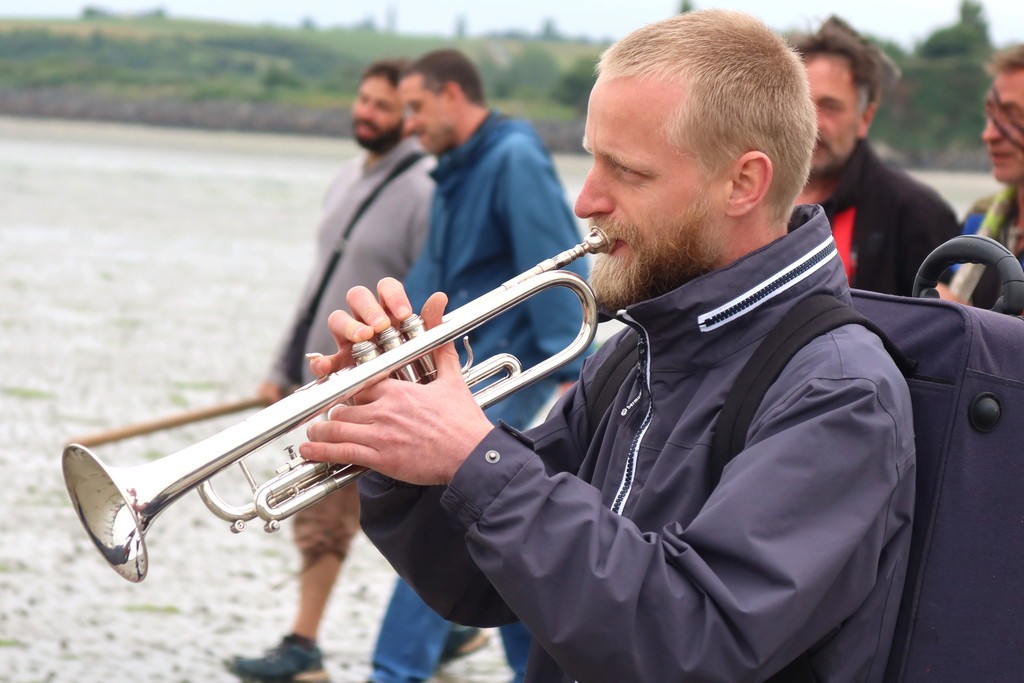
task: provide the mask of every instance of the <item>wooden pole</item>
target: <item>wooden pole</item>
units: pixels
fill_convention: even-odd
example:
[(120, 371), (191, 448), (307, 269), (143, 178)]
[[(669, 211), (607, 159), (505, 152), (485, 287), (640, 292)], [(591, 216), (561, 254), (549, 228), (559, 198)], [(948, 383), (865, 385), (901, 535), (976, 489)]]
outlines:
[(265, 400), (259, 397), (252, 398), (220, 404), (204, 408), (190, 410), (165, 417), (133, 424), (72, 438), (67, 443), (91, 447), (192, 423), (268, 405)]

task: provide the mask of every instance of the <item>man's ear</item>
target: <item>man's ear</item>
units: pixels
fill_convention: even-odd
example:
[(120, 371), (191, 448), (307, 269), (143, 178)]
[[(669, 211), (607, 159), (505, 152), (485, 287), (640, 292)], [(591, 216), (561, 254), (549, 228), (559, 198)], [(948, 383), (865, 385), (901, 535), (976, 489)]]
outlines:
[(878, 108), (878, 103), (871, 103), (866, 108), (864, 112), (860, 115), (860, 119), (858, 125), (858, 139), (863, 139), (867, 137), (871, 125)]
[(773, 180), (773, 165), (768, 156), (759, 151), (751, 151), (743, 154), (732, 164), (729, 193), (727, 199), (726, 214), (732, 217), (740, 217), (748, 214), (763, 203)]
[(441, 93), (447, 100), (455, 102), (465, 101), (465, 95), (461, 87), (453, 81), (447, 81), (442, 85)]

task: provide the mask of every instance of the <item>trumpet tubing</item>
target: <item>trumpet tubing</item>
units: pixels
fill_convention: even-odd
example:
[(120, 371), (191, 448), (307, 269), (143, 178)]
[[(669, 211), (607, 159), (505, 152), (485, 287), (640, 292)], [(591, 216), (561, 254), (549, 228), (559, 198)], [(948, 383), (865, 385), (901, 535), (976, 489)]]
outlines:
[[(560, 268), (585, 254), (608, 251), (608, 239), (596, 228), (583, 243), (552, 258), (445, 316), (439, 326), (426, 330), (413, 319), (401, 333), (404, 343), (386, 342), (387, 350), (369, 356), (357, 365), (321, 378), (217, 434), (156, 461), (128, 467), (108, 467), (83, 445), (69, 444), (63, 452), (63, 471), (69, 495), (88, 536), (113, 569), (129, 581), (143, 581), (149, 568), (145, 537), (156, 516), (182, 496), (197, 487), (204, 501), (216, 515), (232, 523), (232, 529), (239, 532), (251, 518), (261, 517), (268, 531), (276, 530), (280, 521), (362, 476), (367, 470), (361, 467), (307, 462), (294, 456), (271, 480), (257, 486), (242, 459), (340, 403), (348, 401), (369, 385), (391, 375), (414, 381), (427, 381), (434, 371), (431, 353), (544, 290), (564, 286), (578, 296), (582, 311), (582, 323), (575, 339), (562, 351), (523, 371), (515, 357), (504, 354), (486, 359), (476, 366), (464, 369), (464, 378), (469, 386), (503, 372), (507, 375), (473, 395), (482, 409), (535, 382), (582, 354), (591, 345), (597, 329), (597, 304), (590, 286), (576, 274)], [(214, 491), (207, 480), (235, 463), (240, 463), (253, 491), (253, 503), (239, 507), (226, 504)]]

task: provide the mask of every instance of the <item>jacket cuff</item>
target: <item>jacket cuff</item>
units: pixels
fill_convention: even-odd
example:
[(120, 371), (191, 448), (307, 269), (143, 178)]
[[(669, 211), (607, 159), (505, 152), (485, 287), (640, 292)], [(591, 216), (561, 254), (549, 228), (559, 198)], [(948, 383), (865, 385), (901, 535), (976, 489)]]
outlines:
[(359, 478), (358, 485), (360, 492), (372, 496), (378, 496), (383, 495), (398, 489), (417, 489), (423, 487), (399, 481), (374, 471), (370, 471), (365, 475)]
[(509, 483), (535, 454), (532, 449), (532, 440), (503, 422), (499, 423), (480, 443), (458, 469), (440, 499), (441, 505), (467, 530), (479, 521), (485, 511), (502, 492)]

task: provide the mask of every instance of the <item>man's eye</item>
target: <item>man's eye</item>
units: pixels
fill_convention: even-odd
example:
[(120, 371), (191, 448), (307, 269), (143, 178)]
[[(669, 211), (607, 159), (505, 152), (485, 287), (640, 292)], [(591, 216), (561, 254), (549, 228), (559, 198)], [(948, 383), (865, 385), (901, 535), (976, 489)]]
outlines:
[(1019, 110), (1010, 110), (1004, 105), (1000, 106), (990, 100), (985, 103), (985, 113), (988, 118), (1000, 122), (1004, 125), (1008, 125), (1018, 129), (1024, 129), (1024, 118)]

